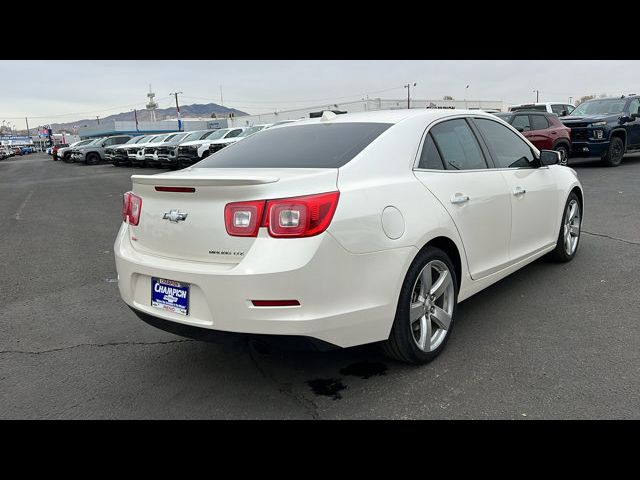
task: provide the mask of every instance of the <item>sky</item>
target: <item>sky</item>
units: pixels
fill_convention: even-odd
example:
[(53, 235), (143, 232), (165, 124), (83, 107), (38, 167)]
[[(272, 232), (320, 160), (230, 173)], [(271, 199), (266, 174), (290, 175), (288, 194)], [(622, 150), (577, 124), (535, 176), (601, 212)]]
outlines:
[(640, 61), (591, 61), (471, 60), (439, 61), (417, 60), (304, 60), (238, 60), (164, 61), (44, 60), (16, 61), (0, 60), (0, 119), (14, 123), (17, 129), (24, 129), (27, 115), (31, 129), (46, 123), (67, 122), (144, 108), (150, 83), (161, 109), (175, 105), (171, 92), (184, 92), (179, 97), (181, 104), (214, 102), (255, 114), (366, 98), (406, 98), (405, 84), (416, 83), (411, 89), (411, 97), (417, 99), (442, 99), (446, 94), (460, 100), (496, 100), (510, 104), (536, 101), (536, 89), (540, 91), (540, 101), (566, 101), (587, 95), (640, 93), (640, 65)]

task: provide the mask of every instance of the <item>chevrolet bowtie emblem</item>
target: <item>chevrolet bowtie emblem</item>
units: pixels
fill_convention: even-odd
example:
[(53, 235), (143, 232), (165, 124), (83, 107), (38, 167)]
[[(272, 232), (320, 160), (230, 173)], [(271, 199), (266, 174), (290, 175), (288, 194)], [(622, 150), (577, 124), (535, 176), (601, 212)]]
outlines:
[(184, 221), (187, 218), (188, 214), (179, 212), (179, 210), (170, 210), (169, 212), (165, 213), (164, 214), (163, 219), (166, 219), (172, 222), (176, 223), (180, 221)]

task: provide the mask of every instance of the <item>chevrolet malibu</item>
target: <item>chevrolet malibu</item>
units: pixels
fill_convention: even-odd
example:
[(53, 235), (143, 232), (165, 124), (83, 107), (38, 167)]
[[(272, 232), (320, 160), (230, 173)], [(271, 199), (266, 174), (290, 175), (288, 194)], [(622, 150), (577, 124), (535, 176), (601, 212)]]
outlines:
[(562, 263), (573, 259), (578, 249), (583, 208), (583, 190), (574, 170), (560, 164), (559, 152), (535, 149), (515, 128), (489, 113), (461, 110), (395, 110), (337, 115), (326, 111), (322, 117), (271, 128), (223, 149), (185, 170), (157, 175), (132, 175), (133, 190), (124, 194), (123, 219), (114, 247), (120, 294), (127, 305), (146, 323), (179, 335), (207, 340), (234, 337), (302, 339), (320, 349), (379, 342), (388, 355), (408, 363), (426, 363), (444, 349), (454, 326), (457, 304), (547, 253)]

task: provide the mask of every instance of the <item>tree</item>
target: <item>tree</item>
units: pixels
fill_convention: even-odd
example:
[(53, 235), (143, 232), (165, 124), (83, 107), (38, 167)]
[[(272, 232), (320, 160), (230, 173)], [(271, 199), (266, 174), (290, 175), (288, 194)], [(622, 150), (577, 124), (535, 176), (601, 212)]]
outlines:
[(454, 98), (452, 96), (446, 95), (443, 98), (443, 100), (454, 100)]
[(576, 106), (577, 106), (584, 102), (595, 98), (595, 96), (593, 95), (585, 95), (587, 96), (582, 96), (581, 98), (577, 100), (577, 102)]

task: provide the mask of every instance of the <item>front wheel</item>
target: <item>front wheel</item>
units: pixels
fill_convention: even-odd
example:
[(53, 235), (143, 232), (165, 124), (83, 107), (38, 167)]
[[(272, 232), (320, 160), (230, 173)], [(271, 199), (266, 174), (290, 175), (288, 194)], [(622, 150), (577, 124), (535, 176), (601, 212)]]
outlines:
[(408, 363), (419, 364), (428, 363), (442, 352), (452, 330), (457, 302), (458, 286), (455, 270), (449, 257), (442, 250), (428, 246), (414, 261), (407, 274), (401, 291), (393, 326), (389, 338), (382, 345), (383, 352), (394, 359)]
[(569, 148), (566, 144), (562, 143), (560, 143), (554, 147), (554, 150), (560, 153), (562, 161), (566, 162), (568, 160), (569, 154)]
[(85, 164), (89, 165), (96, 165), (100, 162), (100, 158), (98, 154), (92, 153), (86, 156)]
[(622, 161), (624, 154), (625, 147), (623, 140), (619, 137), (612, 137), (611, 140), (608, 151), (602, 160), (605, 166), (615, 167), (620, 165)]
[(580, 238), (582, 214), (580, 201), (576, 193), (572, 192), (568, 198), (565, 206), (557, 242), (556, 247), (552, 252), (552, 258), (557, 261), (562, 262), (567, 262), (573, 259), (577, 251)]

